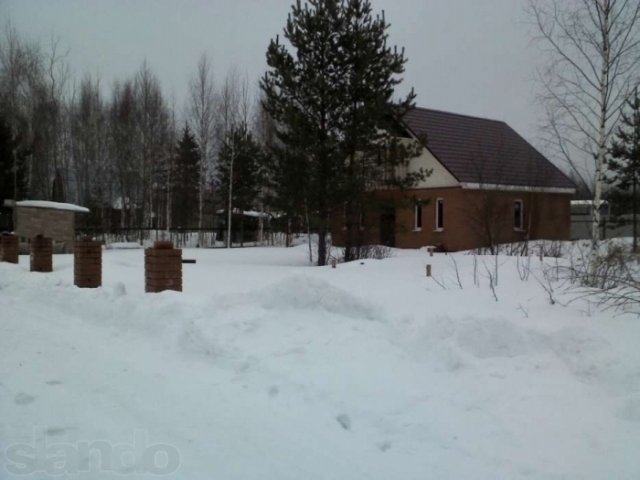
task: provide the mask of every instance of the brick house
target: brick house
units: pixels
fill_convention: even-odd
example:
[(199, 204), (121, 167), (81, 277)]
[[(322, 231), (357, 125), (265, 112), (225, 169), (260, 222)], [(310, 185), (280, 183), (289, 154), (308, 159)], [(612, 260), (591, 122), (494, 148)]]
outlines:
[(25, 242), (39, 234), (52, 238), (54, 242), (58, 244), (64, 253), (72, 253), (75, 237), (75, 216), (79, 213), (89, 213), (89, 209), (71, 204), (46, 201), (30, 200), (19, 201), (15, 203), (11, 200), (4, 200), (5, 207), (16, 209), (16, 223), (13, 227), (14, 233), (19, 236), (21, 241)]
[[(365, 244), (380, 244), (402, 248), (417, 248), (425, 246), (436, 246), (449, 251), (463, 250), (509, 242), (538, 239), (570, 240), (570, 201), (575, 193), (575, 184), (546, 158), (504, 122), (421, 108), (416, 108), (406, 115), (402, 123), (406, 138), (427, 139), (421, 154), (406, 167), (410, 171), (422, 168), (430, 170), (432, 175), (409, 190), (380, 190), (374, 192), (376, 206), (363, 212), (360, 217), (360, 243)], [(336, 223), (332, 230), (334, 244), (343, 246), (345, 229)]]

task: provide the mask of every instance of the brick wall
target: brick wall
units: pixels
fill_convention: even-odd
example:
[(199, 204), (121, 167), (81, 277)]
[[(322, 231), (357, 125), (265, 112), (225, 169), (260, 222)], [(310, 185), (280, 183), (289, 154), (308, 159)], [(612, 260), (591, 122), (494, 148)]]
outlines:
[[(570, 240), (570, 195), (545, 193), (466, 190), (456, 187), (438, 189), (412, 190), (408, 192), (382, 192), (376, 203), (383, 205), (385, 200), (396, 205), (390, 209), (395, 212), (395, 246), (401, 248), (418, 248), (429, 245), (441, 245), (450, 251), (467, 250), (488, 244), (489, 232), (498, 244), (531, 239)], [(381, 230), (380, 219), (383, 207), (378, 206), (365, 212), (363, 227), (360, 231), (363, 243), (380, 243)], [(334, 245), (344, 245), (343, 217), (334, 222), (332, 230)], [(514, 228), (516, 199), (522, 201), (524, 208), (523, 227), (520, 231)], [(436, 200), (442, 198), (444, 205), (444, 227), (440, 232), (436, 227)], [(422, 228), (416, 231), (414, 206), (417, 200), (422, 203)]]
[(43, 208), (23, 207), (17, 207), (17, 227), (15, 232), (19, 237), (32, 238), (39, 234), (52, 238), (56, 242), (63, 242), (65, 246), (63, 250), (67, 253), (72, 253), (75, 239), (75, 212)]

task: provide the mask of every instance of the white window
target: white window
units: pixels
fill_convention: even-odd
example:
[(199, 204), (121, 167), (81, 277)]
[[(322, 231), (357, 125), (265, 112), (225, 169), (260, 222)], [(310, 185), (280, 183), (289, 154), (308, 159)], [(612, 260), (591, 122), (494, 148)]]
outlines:
[(436, 224), (435, 226), (437, 231), (440, 231), (444, 229), (444, 202), (443, 198), (438, 198), (435, 205), (436, 211), (435, 220), (436, 218)]
[(516, 200), (514, 203), (514, 230), (524, 230), (524, 206), (522, 200)]
[(414, 231), (421, 231), (422, 229), (422, 203), (419, 201), (415, 203), (414, 210)]

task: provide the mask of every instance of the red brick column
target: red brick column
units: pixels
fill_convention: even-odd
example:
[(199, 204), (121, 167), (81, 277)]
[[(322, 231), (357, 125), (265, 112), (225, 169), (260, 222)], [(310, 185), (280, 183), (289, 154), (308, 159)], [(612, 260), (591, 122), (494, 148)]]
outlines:
[(182, 291), (182, 253), (181, 249), (174, 249), (172, 242), (166, 242), (156, 241), (153, 248), (149, 248), (145, 250), (145, 291), (153, 293), (160, 292), (166, 290)]
[(32, 238), (31, 243), (30, 268), (31, 272), (52, 272), (52, 265), (53, 243), (51, 238), (38, 235)]
[(2, 234), (0, 237), (0, 261), (12, 263), (18, 264), (19, 260), (19, 239), (16, 235), (8, 234)]
[(101, 286), (102, 280), (102, 247), (100, 241), (95, 241), (90, 237), (86, 237), (82, 239), (75, 241), (74, 250), (74, 285), (80, 288), (96, 288)]

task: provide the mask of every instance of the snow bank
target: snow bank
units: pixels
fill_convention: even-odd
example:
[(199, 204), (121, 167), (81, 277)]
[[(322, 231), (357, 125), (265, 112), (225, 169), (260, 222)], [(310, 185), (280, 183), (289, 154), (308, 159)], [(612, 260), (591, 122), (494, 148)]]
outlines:
[[(110, 445), (131, 445), (141, 432), (148, 445), (164, 445), (179, 453), (179, 467), (165, 478), (286, 479), (413, 479), (434, 478), (631, 479), (640, 477), (640, 459), (636, 452), (640, 439), (640, 323), (635, 316), (601, 312), (586, 300), (575, 300), (566, 307), (549, 304), (545, 291), (535, 279), (521, 282), (513, 259), (502, 258), (496, 303), (483, 276), (478, 287), (473, 284), (472, 256), (456, 255), (463, 289), (459, 289), (450, 256), (398, 251), (393, 259), (341, 265), (336, 269), (307, 267), (305, 246), (288, 249), (193, 250), (184, 253), (198, 262), (184, 267), (185, 293), (143, 294), (143, 251), (117, 250), (104, 252), (104, 288), (84, 291), (72, 287), (72, 256), (55, 256), (54, 274), (29, 274), (26, 256), (19, 266), (0, 264), (0, 349), (4, 355), (0, 367), (0, 440), (0, 478), (14, 478), (6, 468), (16, 466), (8, 448), (17, 445), (61, 444), (74, 446), (84, 441), (106, 440)], [(97, 459), (83, 459), (94, 469), (76, 478), (115, 478)], [(119, 465), (118, 474), (136, 472), (135, 478), (155, 478), (139, 458), (134, 466)], [(423, 276), (426, 262), (432, 263), (437, 282)], [(537, 261), (533, 273), (539, 275), (545, 264)]]

